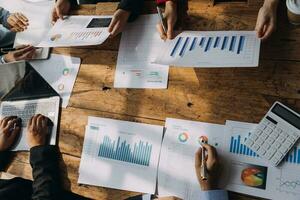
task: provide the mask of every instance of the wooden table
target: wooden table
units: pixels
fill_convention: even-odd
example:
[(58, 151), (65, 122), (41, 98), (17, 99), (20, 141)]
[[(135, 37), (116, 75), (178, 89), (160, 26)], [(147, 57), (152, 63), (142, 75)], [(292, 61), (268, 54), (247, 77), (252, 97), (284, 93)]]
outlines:
[[(290, 25), (287, 21), (285, 5), (281, 4), (279, 11), (278, 33), (273, 34), (271, 39), (262, 44), (259, 68), (238, 68), (216, 69), (170, 68), (169, 85), (167, 90), (113, 89), (114, 74), (117, 58), (120, 36), (100, 46), (73, 48), (57, 48), (53, 52), (80, 57), (82, 62), (68, 109), (62, 109), (59, 136), (59, 145), (62, 155), (61, 169), (65, 188), (83, 196), (95, 199), (113, 199), (117, 200), (136, 195), (135, 193), (104, 188), (77, 184), (81, 152), (83, 145), (85, 127), (89, 115), (153, 124), (164, 125), (165, 117), (170, 117), (191, 120), (224, 124), (225, 120), (236, 120), (248, 122), (259, 122), (275, 100), (279, 100), (300, 111), (300, 28)], [(187, 30), (253, 30), (255, 26), (257, 13), (261, 4), (248, 5), (244, 3), (219, 3), (214, 6), (207, 0), (191, 0), (189, 4), (189, 17), (183, 28)], [(26, 178), (32, 179), (31, 170), (28, 159), (28, 153), (17, 153), (6, 172)], [(73, 12), (77, 14), (112, 14), (116, 7), (117, 3), (101, 3), (103, 4), (81, 6), (79, 10)], [(254, 199), (254, 197), (230, 193), (230, 199)], [(149, 2), (145, 8), (145, 13), (149, 13), (153, 6)]]

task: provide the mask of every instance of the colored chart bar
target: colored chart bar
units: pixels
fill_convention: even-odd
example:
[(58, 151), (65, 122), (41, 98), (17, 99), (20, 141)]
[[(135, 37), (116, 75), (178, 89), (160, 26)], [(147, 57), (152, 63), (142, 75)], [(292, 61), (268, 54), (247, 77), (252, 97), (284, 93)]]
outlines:
[(172, 56), (172, 58), (175, 54), (182, 40), (182, 37), (179, 37), (177, 40), (177, 41), (172, 51), (170, 56)]
[(210, 37), (209, 36), (208, 41), (205, 48), (205, 52), (206, 52), (210, 49), (212, 41), (212, 39), (214, 38)]
[(230, 45), (229, 51), (234, 51), (234, 49), (236, 41), (236, 36), (232, 36), (231, 40)]
[(300, 164), (300, 148), (294, 147), (293, 150), (288, 153), (285, 158), (285, 161), (291, 163), (296, 164)]
[(179, 56), (183, 57), (185, 52), (186, 48), (188, 45), (190, 38), (191, 37), (186, 37), (184, 44), (179, 54)]
[[(236, 154), (250, 156), (254, 157), (258, 157), (258, 155), (250, 149), (244, 145), (241, 141), (241, 136), (239, 135), (235, 137), (232, 136), (230, 142), (230, 152)], [(243, 140), (246, 141), (246, 138)]]
[(245, 41), (245, 36), (240, 36), (238, 47), (237, 54), (241, 54), (240, 53), (243, 49)]
[(196, 36), (193, 40), (189, 50), (192, 51), (195, 47), (197, 40)]
[(223, 41), (222, 45), (221, 50), (224, 50), (227, 46), (228, 41), (228, 37), (226, 35), (223, 39)]
[(214, 44), (214, 48), (218, 47), (219, 46), (220, 38), (221, 37), (216, 37), (215, 43)]
[(139, 141), (138, 143), (134, 143), (134, 145), (133, 150), (130, 144), (126, 144), (126, 140), (122, 141), (120, 137), (118, 137), (117, 141), (113, 140), (111, 140), (109, 136), (104, 136), (104, 138), (101, 144), (100, 145), (98, 156), (101, 157), (125, 162), (132, 163), (140, 165), (149, 166), (150, 162), (151, 155), (152, 149), (152, 145), (148, 144), (148, 142)]
[(200, 41), (199, 46), (201, 46), (201, 48), (203, 48), (205, 43), (206, 39), (205, 37), (202, 37)]

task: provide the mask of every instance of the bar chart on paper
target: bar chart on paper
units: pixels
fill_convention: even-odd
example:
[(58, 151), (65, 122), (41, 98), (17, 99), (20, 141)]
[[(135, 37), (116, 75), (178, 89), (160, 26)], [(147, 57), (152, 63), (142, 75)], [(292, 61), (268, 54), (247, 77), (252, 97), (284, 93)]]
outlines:
[(152, 145), (147, 142), (140, 141), (133, 144), (131, 144), (127, 143), (126, 139), (123, 139), (119, 136), (116, 141), (112, 139), (108, 136), (104, 136), (103, 139), (102, 143), (100, 145), (98, 156), (104, 158), (105, 158), (132, 163), (140, 165), (149, 166), (150, 162), (152, 147)]
[(198, 32), (192, 31), (194, 32), (184, 32), (178, 36), (166, 46), (163, 52), (156, 58), (155, 62), (161, 64), (168, 64), (176, 66), (205, 67), (254, 67), (258, 66), (259, 53), (260, 47), (260, 41), (256, 36), (255, 32), (251, 31), (226, 31)]

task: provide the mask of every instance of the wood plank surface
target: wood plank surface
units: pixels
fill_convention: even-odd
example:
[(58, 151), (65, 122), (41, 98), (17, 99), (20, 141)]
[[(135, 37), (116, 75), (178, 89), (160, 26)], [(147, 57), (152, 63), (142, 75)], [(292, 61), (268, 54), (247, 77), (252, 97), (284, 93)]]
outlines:
[[(270, 40), (262, 44), (260, 63), (259, 68), (224, 68), (218, 69), (170, 68), (169, 85), (167, 90), (117, 89), (113, 88), (114, 75), (117, 59), (120, 36), (109, 40), (102, 45), (86, 47), (66, 48), (57, 48), (52, 52), (56, 53), (80, 57), (82, 62), (68, 109), (62, 109), (58, 144), (62, 153), (61, 167), (62, 171), (62, 178), (65, 188), (83, 196), (94, 199), (123, 199), (138, 194), (129, 192), (100, 187), (81, 185), (77, 184), (80, 159), (84, 137), (84, 131), (88, 116), (96, 116), (152, 124), (163, 125), (166, 117), (202, 121), (222, 124), (228, 119), (249, 122), (258, 122), (267, 111), (274, 101), (279, 100), (300, 111), (300, 65), (299, 42), (300, 28), (292, 26), (287, 22), (285, 6), (282, 2), (278, 11), (279, 18), (278, 27), (279, 31), (273, 35)], [(218, 3), (213, 6), (209, 1), (191, 0), (189, 4), (188, 17), (180, 26), (185, 30), (254, 30), (257, 14), (262, 1), (255, 4), (253, 0), (248, 3)], [(11, 174), (31, 179), (31, 168), (28, 161), (28, 153), (17, 153), (7, 170)], [(111, 15), (115, 10), (118, 3), (100, 3), (102, 4), (81, 6), (72, 12), (75, 14), (94, 15), (96, 14)], [(240, 194), (230, 193), (230, 199), (247, 200), (260, 198), (249, 197)], [(151, 2), (147, 2), (143, 13), (154, 13), (155, 5)]]

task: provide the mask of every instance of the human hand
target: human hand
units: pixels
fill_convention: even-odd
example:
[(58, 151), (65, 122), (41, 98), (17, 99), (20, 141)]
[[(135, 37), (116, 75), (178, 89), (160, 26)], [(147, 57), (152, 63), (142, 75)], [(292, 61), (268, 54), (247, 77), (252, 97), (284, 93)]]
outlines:
[(127, 22), (130, 15), (130, 12), (120, 9), (118, 9), (115, 13), (109, 26), (108, 32), (109, 31), (111, 35), (111, 37), (115, 37), (117, 35), (121, 32), (122, 32)]
[(17, 50), (9, 52), (9, 53), (4, 55), (4, 61), (8, 63), (23, 60), (28, 60), (32, 59), (35, 54), (36, 49), (33, 46), (29, 45), (23, 45), (16, 48)]
[(21, 129), (21, 119), (15, 116), (10, 116), (12, 117), (6, 117), (0, 121), (0, 151), (4, 151), (8, 149), (12, 146), (15, 141), (17, 137), (20, 133)]
[(34, 147), (36, 146), (45, 145), (48, 133), (48, 125), (49, 119), (46, 117), (42, 115), (38, 114), (38, 115), (33, 116), (30, 120), (28, 124), (27, 131), (27, 141), (30, 148)]
[(167, 33), (164, 32), (163, 26), (161, 23), (157, 24), (157, 29), (160, 34), (160, 36), (163, 40), (170, 39), (170, 40), (174, 38), (175, 36), (174, 31), (175, 25), (177, 21), (177, 6), (176, 2), (171, 1), (167, 1), (165, 5), (164, 20), (166, 20), (167, 27)]
[(63, 21), (63, 16), (68, 14), (70, 10), (71, 6), (71, 5), (69, 0), (57, 0), (54, 7), (52, 11), (52, 23), (55, 23), (58, 19), (62, 19)]
[(255, 29), (257, 33), (257, 36), (263, 40), (265, 40), (270, 37), (270, 36), (276, 29), (277, 17), (276, 13), (277, 11), (277, 7), (278, 3), (277, 0), (268, 0), (270, 1), (265, 1), (264, 5), (260, 8), (258, 15)]
[[(202, 190), (210, 190), (217, 189), (219, 176), (220, 174), (220, 167), (216, 149), (210, 145), (203, 143), (201, 148), (199, 148), (195, 155), (195, 168), (199, 184), (200, 184)], [(202, 152), (203, 150), (207, 151), (207, 155), (205, 159), (205, 164), (207, 169), (208, 175), (208, 176), (207, 180), (202, 180), (201, 175), (202, 156)]]
[(7, 19), (7, 23), (9, 27), (8, 27), (11, 31), (16, 32), (21, 32), (28, 28), (29, 23), (28, 19), (21, 13), (14, 13), (10, 15), (9, 16)]

